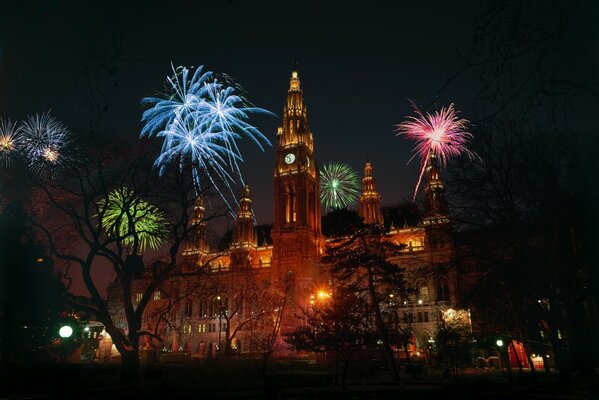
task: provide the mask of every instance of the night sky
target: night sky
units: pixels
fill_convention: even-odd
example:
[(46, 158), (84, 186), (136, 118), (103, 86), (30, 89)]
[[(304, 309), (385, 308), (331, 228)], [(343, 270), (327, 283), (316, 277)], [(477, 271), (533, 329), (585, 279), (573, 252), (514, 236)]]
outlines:
[[(295, 2), (268, 3), (233, 1), (194, 2), (160, 1), (129, 4), (102, 1), (70, 2), (4, 2), (0, 7), (0, 115), (16, 119), (49, 109), (76, 132), (93, 129), (108, 140), (119, 140), (124, 146), (139, 139), (141, 111), (140, 99), (161, 89), (172, 62), (176, 65), (205, 65), (211, 70), (227, 73), (243, 85), (253, 103), (281, 115), (292, 68), (292, 59), (296, 59), (308, 110), (309, 124), (314, 134), (316, 157), (320, 164), (330, 161), (346, 161), (361, 173), (366, 158), (372, 161), (383, 204), (392, 204), (409, 199), (417, 177), (417, 162), (405, 167), (410, 155), (411, 144), (393, 134), (393, 126), (410, 112), (408, 97), (425, 107), (435, 101), (439, 89), (461, 65), (459, 53), (470, 45), (476, 15), (482, 11), (480, 3), (435, 1), (388, 4), (383, 5), (372, 2), (341, 2), (330, 4)], [(258, 223), (272, 222), (274, 148), (263, 154), (247, 140), (241, 145), (246, 161), (242, 167), (245, 179), (251, 187)], [(466, 118), (477, 87), (477, 77), (465, 75), (442, 93), (438, 106), (453, 102)], [(279, 120), (274, 118), (259, 118), (254, 121), (267, 137), (273, 141)], [(89, 98), (92, 92), (103, 113), (100, 119)]]

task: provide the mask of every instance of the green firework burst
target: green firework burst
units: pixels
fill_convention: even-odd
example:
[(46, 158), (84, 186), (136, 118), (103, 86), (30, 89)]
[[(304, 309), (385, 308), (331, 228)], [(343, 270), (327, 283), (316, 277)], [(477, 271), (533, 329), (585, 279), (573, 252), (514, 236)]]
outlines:
[(328, 209), (332, 209), (348, 207), (356, 204), (359, 193), (359, 181), (358, 174), (348, 164), (337, 162), (332, 162), (324, 165), (320, 173), (320, 193), (321, 203)]
[(134, 246), (137, 238), (138, 251), (142, 252), (148, 247), (152, 249), (156, 249), (162, 245), (166, 240), (168, 233), (167, 226), (163, 212), (156, 207), (138, 197), (134, 192), (125, 187), (121, 187), (110, 192), (108, 198), (107, 206), (104, 199), (98, 202), (99, 209), (103, 216), (100, 222), (103, 228), (109, 236), (120, 238), (123, 244), (129, 247)]

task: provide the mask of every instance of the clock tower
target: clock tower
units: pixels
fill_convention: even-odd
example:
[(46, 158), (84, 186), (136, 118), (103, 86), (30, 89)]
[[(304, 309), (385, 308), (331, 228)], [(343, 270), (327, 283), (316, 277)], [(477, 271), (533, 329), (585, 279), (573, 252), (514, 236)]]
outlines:
[(314, 140), (307, 122), (307, 110), (304, 104), (300, 81), (297, 71), (292, 71), (287, 99), (284, 109), (282, 125), (278, 129), (276, 137), (276, 160), (274, 174), (274, 221), (272, 233), (273, 247), (273, 279), (282, 289), (287, 285), (289, 303), (291, 307), (308, 304), (313, 284), (317, 277), (317, 269), (324, 246), (324, 241), (321, 231), (319, 172), (314, 157)]

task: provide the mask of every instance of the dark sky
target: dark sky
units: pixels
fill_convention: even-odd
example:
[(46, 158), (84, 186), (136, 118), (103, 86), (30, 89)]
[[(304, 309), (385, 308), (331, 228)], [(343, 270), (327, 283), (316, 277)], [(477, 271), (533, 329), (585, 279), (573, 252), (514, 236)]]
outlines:
[[(425, 105), (435, 99), (437, 91), (461, 65), (458, 53), (470, 44), (476, 15), (482, 11), (478, 2), (469, 3), (440, 1), (394, 2), (296, 2), (263, 3), (254, 1), (151, 1), (126, 4), (102, 1), (68, 2), (4, 2), (0, 7), (0, 116), (18, 119), (28, 114), (52, 109), (57, 117), (76, 131), (87, 130), (96, 115), (85, 100), (91, 91), (86, 75), (91, 77), (92, 89), (101, 106), (108, 105), (103, 118), (93, 126), (110, 140), (121, 140), (124, 146), (138, 140), (141, 112), (140, 99), (160, 89), (173, 61), (177, 65), (205, 65), (212, 70), (229, 74), (242, 84), (255, 104), (281, 115), (293, 61), (296, 57), (309, 113), (309, 123), (316, 139), (316, 159), (321, 164), (330, 161), (346, 161), (361, 173), (364, 161), (368, 158), (374, 163), (375, 174), (384, 204), (396, 203), (409, 197), (417, 177), (417, 164), (406, 167), (412, 145), (393, 135), (393, 126), (410, 112), (407, 97)], [(272, 222), (272, 172), (274, 164), (274, 150), (270, 147), (264, 155), (247, 141), (241, 145), (247, 162), (242, 166), (245, 179), (252, 188), (257, 219), (261, 223)], [(453, 101), (466, 117), (476, 86), (476, 79), (465, 76), (442, 94), (440, 105)], [(274, 139), (278, 119), (261, 118), (255, 121), (269, 139)]]

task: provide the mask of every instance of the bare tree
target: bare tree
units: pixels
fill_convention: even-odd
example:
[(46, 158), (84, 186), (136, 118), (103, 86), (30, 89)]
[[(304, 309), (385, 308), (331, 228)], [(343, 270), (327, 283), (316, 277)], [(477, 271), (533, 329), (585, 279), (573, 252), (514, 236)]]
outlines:
[(373, 225), (367, 225), (356, 230), (350, 235), (339, 239), (328, 248), (324, 261), (332, 264), (332, 273), (336, 281), (341, 283), (360, 296), (364, 296), (369, 306), (369, 311), (373, 318), (376, 332), (382, 342), (381, 351), (393, 380), (399, 381), (399, 371), (395, 361), (389, 327), (385, 318), (385, 302), (388, 298), (389, 291), (403, 291), (405, 286), (402, 268), (389, 261), (390, 257), (398, 252), (402, 247), (394, 244), (387, 240), (384, 228)]
[[(151, 167), (151, 160), (144, 156), (133, 153), (126, 157), (100, 155), (69, 163), (53, 179), (45, 180), (32, 177), (35, 188), (48, 205), (46, 217), (32, 211), (31, 222), (39, 231), (51, 250), (53, 257), (69, 264), (71, 269), (78, 268), (89, 296), (69, 296), (69, 303), (77, 309), (93, 315), (104, 324), (122, 357), (122, 376), (124, 380), (134, 379), (138, 374), (139, 366), (138, 353), (140, 337), (150, 333), (142, 329), (143, 314), (154, 293), (180, 267), (180, 249), (194, 228), (190, 225), (191, 212), (196, 196), (192, 182), (185, 173), (175, 168), (161, 178)], [(96, 273), (102, 270), (114, 274), (121, 293), (119, 298), (127, 325), (126, 331), (119, 329), (109, 309), (108, 301), (96, 283)], [(146, 268), (141, 255), (146, 251), (145, 241), (160, 238), (168, 243), (166, 254)], [(149, 213), (160, 213), (164, 220), (159, 225), (148, 228), (147, 220)], [(121, 198), (115, 202), (114, 191), (121, 190)], [(62, 240), (67, 233), (70, 239), (68, 244)], [(141, 285), (133, 292), (134, 284)]]
[(370, 307), (363, 297), (358, 295), (345, 287), (338, 285), (328, 297), (315, 300), (314, 308), (303, 311), (307, 324), (286, 335), (286, 341), (292, 345), (298, 350), (319, 352), (334, 358), (334, 374), (336, 384), (339, 373), (339, 368), (341, 364), (341, 384), (345, 390), (349, 368), (357, 353), (363, 350), (376, 348), (375, 336), (371, 328), (368, 316)]

